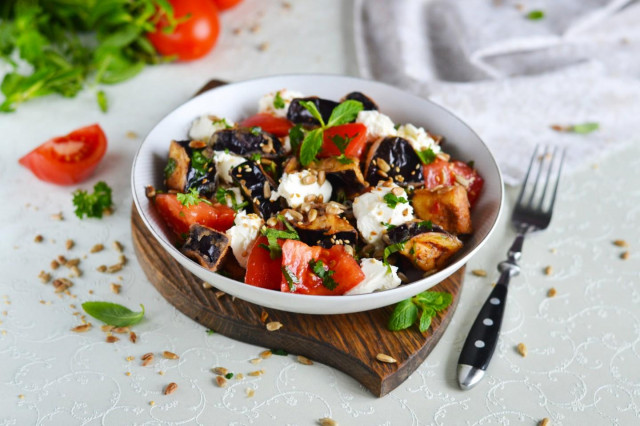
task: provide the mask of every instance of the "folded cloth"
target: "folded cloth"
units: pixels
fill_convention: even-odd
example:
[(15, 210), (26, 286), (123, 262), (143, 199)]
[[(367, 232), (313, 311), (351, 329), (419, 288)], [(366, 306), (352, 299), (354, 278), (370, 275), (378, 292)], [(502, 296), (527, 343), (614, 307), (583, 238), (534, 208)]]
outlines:
[[(468, 0), (449, 1), (431, 0), (356, 0), (354, 14), (354, 39), (359, 72), (364, 77), (384, 81), (430, 98), (457, 113), (475, 129), (490, 147), (497, 158), (507, 184), (516, 184), (522, 179), (533, 146), (540, 142), (568, 147), (567, 170), (589, 161), (595, 162), (607, 151), (625, 144), (638, 134), (635, 119), (640, 111), (640, 30), (640, 4), (628, 6), (629, 0), (574, 0), (539, 2), (528, 2), (526, 9), (514, 7), (516, 2)], [(600, 123), (600, 130), (588, 135), (555, 132), (549, 126), (578, 124), (587, 121)], [(526, 15), (534, 10), (544, 11), (540, 20), (529, 20)]]

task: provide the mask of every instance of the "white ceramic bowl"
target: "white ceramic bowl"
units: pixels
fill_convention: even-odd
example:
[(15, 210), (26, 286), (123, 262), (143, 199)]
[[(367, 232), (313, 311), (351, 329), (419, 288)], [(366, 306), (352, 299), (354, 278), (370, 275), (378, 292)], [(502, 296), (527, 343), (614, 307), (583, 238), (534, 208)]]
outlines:
[[(465, 123), (443, 108), (429, 101), (385, 84), (351, 77), (327, 75), (282, 75), (262, 78), (225, 85), (197, 96), (176, 109), (159, 122), (143, 141), (133, 162), (132, 175), (133, 199), (144, 222), (154, 236), (172, 257), (195, 275), (225, 292), (255, 304), (286, 311), (311, 314), (337, 314), (363, 311), (393, 304), (430, 288), (458, 270), (480, 249), (492, 232), (501, 213), (503, 202), (503, 180), (494, 158), (485, 144)], [(464, 161), (474, 160), (476, 167), (485, 180), (484, 188), (477, 204), (472, 211), (472, 220), (475, 231), (461, 251), (456, 254), (449, 266), (435, 274), (421, 280), (386, 291), (353, 296), (317, 296), (293, 294), (264, 289), (245, 284), (207, 270), (185, 256), (171, 244), (168, 230), (145, 195), (145, 186), (152, 185), (162, 189), (163, 169), (167, 160), (170, 140), (185, 139), (192, 120), (204, 114), (212, 114), (238, 121), (256, 113), (258, 100), (263, 95), (283, 88), (298, 91), (305, 94), (336, 100), (353, 91), (363, 92), (378, 104), (382, 113), (389, 115), (395, 123), (410, 123), (423, 127), (436, 134), (443, 135), (446, 142), (446, 150), (454, 158)]]

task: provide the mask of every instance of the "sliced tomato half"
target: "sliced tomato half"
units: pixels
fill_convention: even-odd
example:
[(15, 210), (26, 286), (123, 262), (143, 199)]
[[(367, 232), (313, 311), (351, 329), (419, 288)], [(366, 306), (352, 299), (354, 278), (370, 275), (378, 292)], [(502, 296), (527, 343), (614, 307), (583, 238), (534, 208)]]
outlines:
[(31, 170), (38, 179), (48, 182), (61, 185), (70, 185), (79, 183), (85, 180), (91, 175), (106, 152), (107, 146), (107, 137), (99, 125), (95, 124), (75, 130), (67, 135), (53, 138), (47, 141), (29, 153), (19, 159), (19, 163)]
[(454, 184), (455, 180), (449, 167), (449, 162), (438, 159), (437, 158), (436, 160), (427, 165), (423, 165), (423, 171), (425, 184), (425, 188), (430, 189), (440, 186), (450, 186)]
[(449, 167), (455, 179), (455, 174), (463, 179), (457, 179), (466, 189), (470, 205), (473, 206), (477, 200), (484, 184), (484, 180), (476, 170), (465, 163), (460, 161), (452, 161)]
[(251, 250), (248, 258), (245, 279), (245, 283), (255, 286), (275, 290), (279, 290), (281, 285), (282, 276), (281, 267), (282, 262), (281, 258), (271, 259), (269, 249), (264, 246), (268, 246), (268, 242), (266, 237), (260, 235), (256, 240)]
[(293, 123), (285, 118), (281, 117), (277, 117), (266, 113), (259, 113), (242, 121), (239, 125), (242, 127), (259, 127), (264, 131), (272, 134), (278, 137), (283, 137), (288, 136), (290, 127), (293, 127)]
[[(353, 257), (347, 253), (343, 245), (337, 245), (327, 249), (317, 246), (309, 246), (299, 241), (293, 240), (286, 240), (282, 246), (282, 265), (292, 277), (295, 288), (292, 289), (283, 274), (281, 282), (281, 291), (315, 295), (341, 295), (360, 283), (366, 277)], [(309, 264), (310, 260), (322, 261), (327, 271), (333, 271), (331, 277), (338, 284), (333, 290), (323, 284), (323, 280), (314, 272)]]
[(340, 155), (341, 153), (335, 143), (336, 138), (347, 139), (351, 139), (345, 150), (345, 156), (360, 159), (366, 148), (367, 136), (367, 131), (366, 126), (361, 123), (349, 123), (347, 124), (331, 127), (324, 131), (324, 135), (323, 144), (321, 150), (318, 154), (318, 157), (327, 157)]
[(182, 237), (189, 231), (189, 227), (194, 224), (198, 224), (223, 232), (229, 229), (233, 224), (235, 214), (232, 209), (224, 205), (218, 203), (210, 205), (204, 202), (201, 202), (195, 205), (185, 206), (178, 200), (176, 194), (157, 194), (154, 203), (164, 221), (178, 236)]

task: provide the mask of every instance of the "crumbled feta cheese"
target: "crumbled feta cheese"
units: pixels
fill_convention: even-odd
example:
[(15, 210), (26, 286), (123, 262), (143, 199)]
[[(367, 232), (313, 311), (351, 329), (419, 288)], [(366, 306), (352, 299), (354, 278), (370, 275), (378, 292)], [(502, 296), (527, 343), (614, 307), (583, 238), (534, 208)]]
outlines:
[(195, 140), (208, 141), (210, 138), (216, 131), (232, 127), (236, 124), (228, 119), (218, 119), (212, 116), (201, 116), (194, 120), (189, 131), (188, 135), (191, 140)]
[[(267, 113), (278, 117), (282, 117), (286, 118), (291, 101), (296, 98), (304, 98), (303, 94), (295, 91), (291, 91), (287, 89), (281, 89), (281, 90), (264, 95), (259, 101), (259, 113)], [(285, 105), (280, 108), (276, 107), (274, 104), (276, 97), (277, 92)]]
[(228, 153), (224, 151), (214, 151), (213, 159), (215, 163), (217, 176), (221, 180), (226, 183), (232, 183), (233, 181), (230, 174), (230, 170), (235, 167), (242, 163), (247, 161), (246, 159), (238, 155), (232, 153)]
[(396, 130), (393, 121), (387, 116), (375, 110), (364, 110), (359, 112), (355, 122), (365, 124), (367, 130), (367, 140), (372, 141), (384, 137), (396, 135)]
[(305, 169), (299, 172), (289, 174), (285, 173), (282, 177), (277, 191), (271, 193), (271, 200), (275, 200), (279, 197), (283, 197), (291, 208), (295, 208), (299, 206), (304, 202), (304, 198), (308, 195), (313, 195), (317, 196), (322, 195), (324, 200), (327, 201), (331, 198), (332, 187), (327, 179), (322, 185), (318, 184), (317, 180), (309, 184), (302, 184), (303, 180), (309, 176), (315, 177), (310, 171)]
[(351, 295), (371, 293), (378, 290), (386, 290), (394, 288), (401, 284), (401, 279), (397, 276), (398, 267), (390, 265), (388, 267), (379, 260), (372, 258), (363, 258), (360, 263), (360, 267), (365, 275), (365, 279), (344, 294)]
[(238, 262), (242, 267), (246, 267), (250, 249), (264, 223), (262, 219), (256, 214), (248, 214), (243, 209), (236, 214), (234, 221), (234, 226), (228, 229), (226, 233), (230, 240), (230, 244), (232, 251)]
[(283, 140), (282, 139), (283, 143), (282, 145), (285, 153), (288, 154), (292, 152), (292, 150), (290, 138), (289, 136), (285, 136)]
[(225, 204), (229, 207), (233, 207), (235, 202), (235, 205), (239, 205), (243, 202), (243, 198), (240, 189), (236, 187), (232, 187), (228, 188), (225, 188)]
[[(397, 203), (394, 208), (389, 207), (383, 197), (391, 192), (393, 188), (400, 188), (398, 185), (382, 182), (370, 192), (365, 193), (355, 198), (353, 205), (353, 212), (357, 222), (357, 228), (367, 243), (374, 244), (380, 242), (382, 235), (386, 228), (383, 224), (400, 225), (414, 219), (413, 213), (413, 209), (410, 202), (404, 203)], [(398, 198), (404, 198), (409, 200), (409, 198), (403, 188)]]
[(417, 152), (422, 151), (430, 148), (435, 154), (441, 153), (441, 148), (431, 136), (421, 127), (418, 128), (411, 124), (406, 124), (399, 127), (397, 131), (397, 135), (407, 140)]

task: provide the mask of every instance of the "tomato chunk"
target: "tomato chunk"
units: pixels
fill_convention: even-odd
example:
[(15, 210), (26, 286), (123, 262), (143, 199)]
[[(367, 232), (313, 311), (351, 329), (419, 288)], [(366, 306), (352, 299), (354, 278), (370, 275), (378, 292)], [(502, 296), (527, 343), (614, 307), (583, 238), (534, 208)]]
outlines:
[(204, 202), (201, 202), (195, 205), (185, 206), (177, 200), (176, 194), (157, 194), (154, 203), (164, 221), (178, 236), (182, 236), (189, 231), (189, 227), (193, 224), (199, 224), (219, 231), (224, 232), (232, 226), (235, 216), (234, 210), (222, 204), (214, 204), (210, 205)]
[(82, 182), (91, 175), (106, 152), (107, 146), (107, 137), (99, 125), (95, 124), (75, 130), (68, 135), (52, 138), (18, 160), (20, 164), (30, 169), (38, 179), (48, 182), (61, 185), (70, 185)]
[(436, 159), (436, 160), (427, 165), (423, 165), (423, 171), (425, 184), (425, 188), (430, 189), (440, 186), (450, 186), (454, 184), (455, 180), (449, 168), (449, 164), (447, 161)]
[[(464, 162), (458, 161), (448, 162), (437, 158), (434, 162), (423, 166), (425, 188), (430, 189), (440, 186), (452, 186), (457, 182), (462, 183), (466, 190), (470, 205), (474, 205), (483, 187), (484, 181), (477, 171)], [(455, 180), (458, 175), (461, 179)]]
[(267, 237), (259, 236), (252, 247), (248, 258), (245, 279), (245, 283), (255, 286), (275, 290), (279, 290), (281, 285), (282, 276), (281, 267), (282, 262), (281, 258), (271, 259), (269, 250), (261, 245), (268, 245)]
[(464, 181), (464, 185), (467, 192), (470, 205), (473, 206), (477, 200), (484, 184), (484, 180), (474, 168), (463, 162), (459, 161), (454, 161), (450, 163), (450, 168), (453, 174), (462, 177)]
[[(281, 286), (281, 291), (315, 295), (342, 295), (362, 281), (366, 277), (354, 258), (348, 254), (342, 245), (337, 245), (327, 249), (317, 246), (309, 246), (299, 241), (293, 240), (286, 240), (282, 246), (282, 265), (294, 279), (295, 287), (292, 291), (286, 278), (282, 275)], [(332, 290), (323, 284), (323, 280), (314, 272), (309, 264), (312, 260), (317, 262), (321, 261), (325, 266), (324, 270), (333, 271), (331, 277), (338, 285)]]
[(341, 155), (340, 151), (334, 142), (335, 138), (351, 139), (345, 150), (345, 156), (359, 159), (365, 151), (367, 139), (367, 131), (366, 126), (361, 123), (350, 123), (329, 128), (324, 131), (323, 144), (321, 150), (318, 154), (318, 157), (327, 157)]
[(239, 125), (242, 127), (259, 127), (264, 131), (272, 134), (278, 137), (283, 137), (288, 136), (290, 128), (293, 127), (293, 123), (287, 119), (282, 117), (278, 117), (265, 113), (259, 113), (242, 121)]

